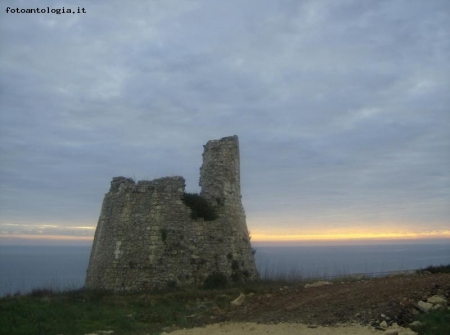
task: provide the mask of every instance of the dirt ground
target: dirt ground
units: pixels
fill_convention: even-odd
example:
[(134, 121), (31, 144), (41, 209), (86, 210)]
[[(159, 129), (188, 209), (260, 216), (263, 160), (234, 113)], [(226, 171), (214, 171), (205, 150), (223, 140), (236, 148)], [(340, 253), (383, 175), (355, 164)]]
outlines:
[[(224, 310), (217, 311), (206, 323), (216, 323), (205, 328), (196, 328), (192, 330), (178, 330), (171, 333), (175, 335), (188, 334), (250, 334), (254, 333), (271, 334), (339, 334), (374, 334), (381, 321), (386, 321), (388, 325), (396, 323), (401, 326), (406, 326), (415, 319), (412, 306), (422, 299), (438, 294), (450, 297), (450, 274), (416, 275), (399, 276), (355, 281), (335, 282), (331, 285), (307, 288), (297, 285), (282, 288), (270, 293), (261, 293), (250, 296), (248, 294), (242, 306), (231, 306)], [(399, 329), (399, 335), (405, 330)]]
[(405, 299), (417, 302), (423, 298), (437, 294), (441, 294), (450, 297), (450, 274), (437, 274), (435, 275), (413, 275), (381, 278), (351, 282), (335, 283), (331, 285), (307, 288), (299, 287), (290, 287), (268, 295), (256, 295), (247, 299), (242, 306), (231, 308), (224, 312), (220, 321), (237, 321), (263, 323), (296, 322), (326, 326), (341, 323), (355, 322), (365, 324), (382, 321), (381, 314), (383, 314), (400, 325), (409, 324), (408, 315), (405, 314)]
[(374, 332), (379, 332), (372, 327), (353, 325), (330, 327), (326, 327), (308, 328), (308, 326), (301, 324), (296, 324), (282, 323), (275, 325), (267, 325), (252, 323), (227, 323), (225, 324), (219, 324), (209, 325), (205, 327), (186, 330), (178, 330), (169, 334), (172, 335), (213, 335), (222, 334), (237, 335), (258, 334), (281, 335), (289, 335), (293, 334), (304, 335), (348, 335), (353, 334), (364, 335), (374, 335)]

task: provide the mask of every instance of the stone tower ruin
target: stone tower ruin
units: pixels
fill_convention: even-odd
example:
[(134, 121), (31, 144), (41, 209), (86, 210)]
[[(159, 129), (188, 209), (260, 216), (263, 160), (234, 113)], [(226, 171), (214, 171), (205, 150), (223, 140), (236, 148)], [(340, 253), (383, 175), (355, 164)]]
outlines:
[(105, 196), (93, 243), (85, 284), (86, 288), (98, 288), (119, 291), (131, 291), (170, 287), (201, 286), (209, 276), (219, 273), (224, 275), (230, 282), (254, 280), (259, 279), (255, 265), (240, 192), (240, 162), (238, 136), (234, 136), (210, 141), (204, 146), (203, 164), (200, 170), (201, 195), (214, 210), (217, 216), (211, 221), (206, 221), (201, 217), (192, 219), (192, 210), (184, 201), (185, 181), (183, 177), (167, 177), (149, 181), (140, 181), (136, 184), (131, 178), (119, 177), (113, 178), (110, 190)]

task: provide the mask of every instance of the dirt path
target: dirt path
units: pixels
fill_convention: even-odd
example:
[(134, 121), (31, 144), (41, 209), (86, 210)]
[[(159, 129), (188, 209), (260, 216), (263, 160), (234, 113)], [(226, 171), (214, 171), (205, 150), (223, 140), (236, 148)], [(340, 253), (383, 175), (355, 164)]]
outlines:
[(187, 335), (191, 334), (202, 335), (216, 335), (220, 334), (239, 335), (255, 334), (280, 335), (289, 335), (293, 334), (304, 335), (348, 335), (352, 334), (365, 335), (372, 335), (377, 331), (372, 327), (356, 325), (352, 325), (336, 327), (326, 327), (308, 328), (308, 326), (301, 324), (293, 324), (281, 323), (277, 325), (267, 325), (252, 323), (227, 323), (223, 324), (219, 324), (209, 325), (205, 327), (186, 330), (178, 330), (170, 333), (170, 335)]
[(308, 288), (296, 286), (286, 288), (274, 293), (262, 295), (257, 295), (247, 298), (244, 304), (236, 308), (231, 307), (218, 317), (218, 321), (231, 321), (265, 323), (294, 322), (327, 326), (340, 323), (377, 324), (382, 321), (381, 314), (383, 314), (389, 323), (395, 322), (402, 326), (411, 323), (411, 316), (407, 314), (406, 306), (411, 301), (417, 302), (425, 297), (440, 294), (450, 297), (450, 274), (438, 274), (436, 275), (412, 275), (382, 278), (352, 282), (335, 283), (331, 285)]
[[(293, 334), (305, 335), (334, 334), (340, 335), (351, 334), (380, 334), (379, 324), (384, 320), (391, 328), (397, 325), (406, 326), (417, 316), (411, 314), (413, 304), (427, 297), (438, 294), (450, 298), (450, 274), (438, 274), (434, 275), (413, 275), (381, 278), (366, 280), (339, 282), (324, 286), (307, 288), (298, 285), (287, 287), (268, 293), (263, 293), (247, 296), (242, 306), (232, 306), (220, 311), (206, 323), (216, 323), (205, 327), (188, 330), (176, 330), (170, 335), (199, 334)], [(408, 329), (400, 327), (397, 334), (416, 334)]]

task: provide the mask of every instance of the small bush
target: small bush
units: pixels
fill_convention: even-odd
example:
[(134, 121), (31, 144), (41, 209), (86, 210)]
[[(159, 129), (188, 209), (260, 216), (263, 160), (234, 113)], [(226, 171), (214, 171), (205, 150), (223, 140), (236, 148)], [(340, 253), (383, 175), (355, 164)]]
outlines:
[(450, 273), (450, 264), (446, 265), (432, 266), (429, 266), (418, 271), (427, 271), (433, 274), (440, 273)]
[(228, 280), (226, 276), (222, 273), (218, 272), (214, 272), (205, 279), (203, 286), (204, 289), (222, 289), (226, 287), (228, 283)]
[(199, 217), (203, 217), (205, 221), (212, 221), (218, 218), (216, 211), (209, 204), (206, 199), (198, 194), (192, 193), (184, 193), (183, 199), (182, 199), (185, 204), (191, 209), (191, 218), (196, 219)]
[(85, 290), (85, 299), (91, 302), (98, 302), (102, 300), (103, 298), (108, 296), (112, 294), (112, 292), (111, 290), (101, 289), (89, 289)]
[(48, 296), (52, 296), (56, 294), (56, 293), (54, 290), (46, 288), (39, 288), (37, 289), (33, 289), (28, 295), (31, 297), (36, 298)]

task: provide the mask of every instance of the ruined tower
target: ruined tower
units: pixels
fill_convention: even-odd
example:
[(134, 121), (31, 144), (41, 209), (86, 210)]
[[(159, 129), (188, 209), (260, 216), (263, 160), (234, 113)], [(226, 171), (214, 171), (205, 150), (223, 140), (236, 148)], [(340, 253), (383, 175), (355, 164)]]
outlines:
[(258, 279), (245, 218), (245, 213), (241, 202), (239, 142), (236, 135), (208, 142), (204, 147), (203, 164), (200, 170), (201, 195), (216, 212), (216, 219), (206, 222), (202, 217), (192, 218), (192, 210), (184, 201), (185, 181), (183, 177), (169, 177), (135, 183), (132, 179), (121, 177), (113, 177), (110, 190), (105, 196), (92, 248), (85, 287), (128, 291), (179, 286), (201, 286), (210, 274), (219, 273), (224, 275), (232, 282)]

